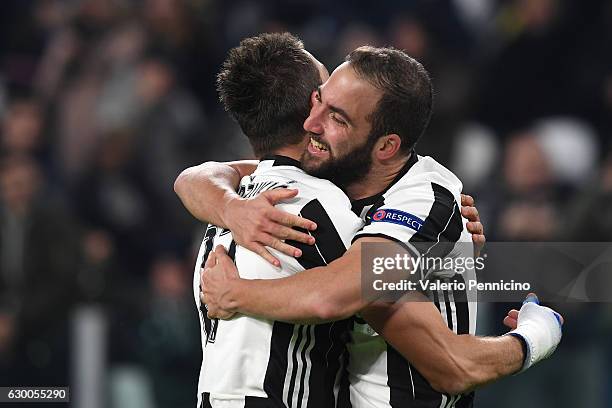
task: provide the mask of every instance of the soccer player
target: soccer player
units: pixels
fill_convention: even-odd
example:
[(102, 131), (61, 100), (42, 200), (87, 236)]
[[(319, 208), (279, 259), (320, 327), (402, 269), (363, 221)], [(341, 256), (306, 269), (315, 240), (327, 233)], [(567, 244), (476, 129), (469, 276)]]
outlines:
[[(231, 321), (210, 320), (199, 299), (199, 269), (214, 245), (223, 244), (240, 268), (252, 270), (245, 277), (266, 279), (285, 276), (332, 261), (344, 253), (356, 231), (363, 225), (361, 219), (351, 211), (351, 205), (346, 195), (329, 181), (310, 176), (303, 172), (298, 161), (308, 142), (304, 135), (303, 122), (309, 113), (309, 94), (328, 77), (327, 70), (304, 50), (300, 42), (289, 34), (277, 35), (263, 35), (243, 41), (239, 47), (230, 51), (218, 79), (218, 89), (225, 108), (239, 122), (261, 160), (252, 175), (241, 183), (238, 195), (245, 200), (254, 197), (291, 198), (299, 189), (299, 195), (288, 204), (279, 205), (287, 210), (316, 222), (317, 228), (309, 235), (288, 229), (285, 245), (291, 256), (278, 253), (280, 270), (237, 244), (229, 230), (213, 225), (209, 226), (198, 256), (194, 284), (194, 293), (200, 314), (203, 356), (198, 388), (198, 406), (335, 406), (339, 386), (340, 370), (348, 332), (348, 321), (319, 325), (295, 325), (243, 316)], [(292, 215), (292, 225), (308, 228), (314, 223), (303, 218)], [(234, 164), (252, 171), (253, 163)], [(292, 187), (298, 190), (280, 190), (279, 187)], [(303, 241), (312, 243), (316, 238), (317, 246), (307, 245)], [(230, 225), (219, 219), (218, 225)], [(300, 256), (294, 259), (296, 249)], [(287, 122), (279, 127), (280, 120)]]
[[(236, 244), (231, 231), (212, 224), (208, 227), (198, 257), (194, 278), (194, 295), (200, 312), (203, 357), (198, 386), (198, 407), (280, 407), (289, 406), (334, 407), (336, 400), (349, 320), (317, 325), (301, 325), (243, 316), (227, 321), (209, 318), (199, 299), (199, 271), (214, 245), (224, 245), (230, 257), (249, 279), (272, 279), (291, 275), (313, 267), (325, 265), (343, 254), (363, 222), (351, 210), (350, 201), (343, 192), (329, 181), (308, 175), (302, 169), (298, 160), (306, 145), (302, 124), (309, 111), (308, 95), (328, 77), (327, 70), (303, 49), (301, 42), (289, 34), (270, 34), (247, 39), (230, 51), (218, 77), (218, 90), (225, 109), (238, 121), (260, 161), (252, 174), (241, 182), (238, 195), (245, 199), (268, 193), (292, 200), (279, 205), (292, 214), (301, 214), (309, 220), (294, 216), (298, 225), (308, 228), (315, 222), (318, 228), (309, 235), (292, 230), (293, 238), (305, 237), (307, 241), (315, 239), (326, 245), (316, 247), (296, 241), (292, 246), (301, 252), (298, 258), (278, 253), (279, 269), (255, 253)], [(293, 192), (279, 189), (289, 187), (299, 190), (297, 197)]]
[[(381, 235), (401, 240), (433, 240), (440, 237), (458, 240), (465, 233), (457, 205), (460, 186), (452, 174), (429, 158), (421, 158), (411, 151), (413, 143), (401, 154), (399, 147), (406, 141), (396, 133), (377, 136), (370, 123), (372, 106), (349, 103), (363, 100), (378, 106), (385, 99), (364, 79), (356, 76), (357, 68), (347, 65), (350, 70), (337, 70), (327, 83), (315, 93), (310, 120), (318, 113), (320, 122), (313, 121), (313, 133), (323, 129), (310, 141), (308, 154), (302, 160), (305, 166), (309, 160), (312, 168), (332, 177), (345, 185), (350, 194), (354, 179), (346, 178), (347, 158), (367, 172), (365, 189), (352, 189), (353, 196), (365, 196), (369, 188), (378, 191), (363, 202), (366, 225), (347, 254), (328, 266), (338, 275), (329, 280), (331, 272), (301, 273), (290, 278), (264, 282), (229, 280), (220, 285), (213, 279), (205, 280), (204, 289), (213, 308), (222, 307), (231, 313), (235, 310), (284, 320), (333, 319), (348, 316), (366, 305), (355, 290), (359, 285), (359, 268), (354, 259), (363, 240), (378, 240)], [(511, 337), (495, 339), (479, 339), (473, 336), (456, 336), (457, 331), (471, 331), (465, 316), (460, 317), (454, 309), (441, 315), (449, 316), (445, 325), (439, 312), (429, 301), (402, 305), (375, 305), (361, 311), (362, 315), (409, 359), (417, 370), (412, 370), (410, 364), (363, 321), (356, 323), (351, 350), (351, 403), (355, 406), (395, 406), (405, 399), (417, 401), (420, 406), (453, 406), (458, 400), (436, 390), (441, 389), (455, 394), (530, 365), (555, 348), (556, 342), (546, 343), (540, 339), (551, 333), (561, 335), (555, 316), (548, 310), (537, 307), (535, 313), (549, 323), (554, 320), (554, 327), (539, 327), (545, 334), (521, 331), (520, 318), (527, 319), (529, 314), (519, 315), (519, 327), (529, 358), (524, 362), (521, 341)], [(403, 226), (415, 231), (395, 230), (373, 215), (382, 207), (393, 205), (418, 213), (418, 200), (428, 208), (419, 226)], [(389, 52), (397, 65), (407, 61), (416, 72), (417, 80), (429, 81), (420, 64), (401, 53), (391, 50), (364, 49), (361, 56), (356, 51), (351, 57), (378, 57), (376, 53), (385, 54), (387, 64)], [(411, 136), (418, 138), (429, 120), (430, 108), (414, 108), (411, 112), (404, 105), (400, 111), (413, 113)], [(266, 283), (271, 283), (272, 295), (279, 299), (263, 299)], [(240, 285), (254, 289), (253, 295), (234, 296), (241, 292)], [(232, 269), (221, 251), (217, 251), (220, 265)], [(341, 88), (356, 83), (358, 87), (342, 96)], [(414, 203), (404, 197), (412, 190), (415, 194)], [(332, 285), (320, 290), (312, 290), (317, 284)], [(328, 293), (337, 289), (340, 295), (335, 299)], [(334, 130), (327, 120), (333, 121), (341, 131)], [(208, 267), (212, 266), (217, 257), (211, 255)], [(462, 399), (463, 405), (470, 405), (470, 397)], [(410, 98), (413, 94), (400, 91), (403, 97)], [(443, 225), (439, 217), (447, 208)], [(444, 304), (453, 304), (449, 294)], [(535, 342), (546, 347), (531, 348)], [(413, 98), (411, 102), (418, 106), (418, 98)], [(386, 208), (387, 213), (401, 210)], [(383, 119), (379, 125), (390, 126)], [(380, 154), (387, 161), (380, 164)], [(220, 312), (209, 309), (211, 315)], [(308, 276), (307, 280), (293, 278)], [(329, 95), (330, 104), (323, 95)], [(225, 296), (215, 296), (221, 291)], [(539, 352), (529, 354), (532, 349)], [(387, 83), (397, 83), (383, 79)]]

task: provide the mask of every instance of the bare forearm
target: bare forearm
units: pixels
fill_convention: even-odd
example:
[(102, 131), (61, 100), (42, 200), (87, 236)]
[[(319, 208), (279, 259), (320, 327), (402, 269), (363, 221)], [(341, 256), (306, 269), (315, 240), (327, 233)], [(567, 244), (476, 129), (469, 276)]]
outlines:
[(367, 322), (423, 374), (436, 390), (452, 394), (457, 394), (465, 392), (519, 371), (523, 362), (524, 354), (520, 339), (510, 336), (490, 338), (467, 335), (458, 335), (449, 330), (437, 309), (432, 303), (419, 298), (420, 294), (414, 294), (411, 301), (392, 304), (378, 302), (365, 309), (362, 313)]
[(223, 217), (223, 211), (232, 200), (239, 198), (236, 191), (242, 176), (241, 171), (247, 171), (255, 166), (255, 162), (236, 162), (227, 164), (212, 162), (209, 162), (186, 169), (179, 175), (174, 185), (175, 191), (188, 211), (196, 218), (204, 222), (212, 223), (219, 226), (228, 227)]
[(264, 280), (239, 280), (231, 288), (223, 302), (223, 308), (229, 310), (256, 317), (287, 322), (307, 324), (320, 323), (324, 321), (321, 317), (316, 305), (315, 296), (297, 288), (300, 283), (291, 278)]
[(237, 280), (233, 282), (222, 304), (223, 309), (268, 319), (299, 323), (319, 323), (347, 318), (366, 305), (361, 296), (359, 271), (347, 269), (348, 265), (344, 260), (338, 259), (327, 266), (307, 270), (286, 278), (266, 280)]
[(515, 373), (521, 369), (524, 358), (524, 351), (520, 340), (513, 336), (487, 337), (478, 337), (470, 335), (459, 335), (453, 339), (454, 354), (457, 359), (457, 363), (465, 373), (467, 381), (460, 388), (459, 392), (466, 392)]

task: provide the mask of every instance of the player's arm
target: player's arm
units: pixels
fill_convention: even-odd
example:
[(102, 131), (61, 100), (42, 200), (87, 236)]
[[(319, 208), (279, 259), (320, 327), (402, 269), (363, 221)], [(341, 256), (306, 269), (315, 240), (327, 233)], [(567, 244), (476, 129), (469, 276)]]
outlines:
[[(218, 265), (207, 268), (201, 275), (201, 286), (203, 290), (203, 302), (207, 304), (210, 317), (224, 317), (238, 312), (248, 315), (283, 321), (312, 323), (342, 319), (352, 315), (376, 299), (364, 299), (361, 290), (361, 252), (363, 243), (378, 242), (392, 242), (385, 238), (366, 236), (355, 241), (344, 255), (323, 267), (313, 268), (283, 279), (249, 280), (240, 279), (236, 267), (224, 253), (223, 247), (218, 249)], [(482, 226), (479, 221), (473, 221), (477, 229), (473, 234), (482, 233)]]
[(536, 295), (529, 295), (520, 312), (513, 310), (503, 322), (515, 329), (509, 335), (494, 337), (479, 337), (467, 334), (458, 335), (448, 329), (436, 307), (425, 298), (417, 299), (420, 294), (412, 293), (407, 296), (406, 302), (387, 303), (377, 302), (364, 309), (361, 314), (375, 330), (419, 370), (434, 388), (441, 392), (452, 394), (464, 393), (498, 379), (524, 370), (553, 353), (561, 338), (561, 330), (562, 318), (551, 309), (538, 305)]
[(361, 293), (361, 247), (366, 242), (388, 242), (385, 238), (369, 237), (356, 240), (344, 255), (325, 266), (309, 269), (289, 277), (278, 279), (250, 280), (240, 279), (235, 266), (222, 247), (218, 247), (212, 254), (217, 259), (209, 264), (214, 266), (206, 268), (201, 275), (204, 301), (207, 305), (210, 317), (219, 317), (236, 312), (269, 319), (292, 322), (315, 323), (338, 320), (351, 316), (375, 299), (364, 299)]
[[(365, 242), (392, 242), (391, 238), (376, 237), (367, 234), (354, 242), (344, 255), (324, 267), (313, 268), (287, 278), (272, 280), (240, 280), (235, 267), (225, 255), (220, 256), (223, 266), (210, 268), (202, 276), (203, 294), (211, 317), (217, 317), (239, 312), (245, 314), (276, 320), (298, 322), (317, 322), (341, 319), (350, 316), (375, 299), (363, 299), (361, 291), (361, 248)], [(429, 195), (418, 196), (413, 194), (411, 204), (424, 209), (432, 208)], [(404, 226), (396, 226), (400, 231), (399, 240), (408, 241), (415, 230)], [(451, 215), (456, 205), (453, 196), (448, 196), (446, 204)], [(475, 233), (482, 234), (482, 226), (477, 218), (472, 224), (478, 228)], [(443, 226), (449, 217), (444, 216), (443, 220), (437, 223)], [(365, 230), (366, 234), (373, 228), (381, 229), (372, 225)], [(385, 228), (393, 228), (394, 224), (385, 224)]]
[(239, 161), (227, 163), (207, 162), (184, 170), (177, 178), (174, 185), (175, 191), (189, 212), (197, 219), (232, 230), (235, 241), (240, 245), (258, 254), (276, 266), (280, 265), (279, 261), (264, 247), (269, 246), (290, 256), (301, 256), (301, 250), (285, 243), (286, 239), (308, 244), (314, 243), (314, 239), (309, 235), (292, 228), (297, 227), (310, 230), (316, 229), (316, 224), (309, 220), (277, 209), (273, 206), (279, 202), (294, 197), (299, 192), (288, 189), (276, 189), (265, 192), (253, 198), (245, 199), (235, 193), (242, 177), (251, 174), (257, 166), (257, 161)]
[(201, 221), (214, 224), (225, 228), (229, 228), (225, 209), (240, 199), (236, 191), (243, 176), (251, 175), (257, 166), (258, 161), (246, 160), (225, 163), (209, 162), (188, 168), (181, 172), (174, 183), (174, 190), (186, 208), (193, 216)]
[[(525, 369), (550, 355), (561, 339), (561, 327), (552, 310), (527, 302), (519, 312), (513, 311), (506, 319), (518, 327), (508, 336), (493, 338), (480, 338), (469, 335), (457, 335), (445, 325), (438, 310), (428, 301), (417, 302), (373, 303), (361, 297), (359, 271), (360, 246), (366, 239), (358, 239), (345, 255), (326, 267), (311, 269), (287, 278), (271, 280), (240, 280), (235, 267), (222, 248), (217, 248), (208, 263), (207, 273), (203, 273), (204, 300), (212, 317), (227, 317), (236, 312), (278, 320), (310, 323), (345, 318), (359, 310), (368, 323), (414, 365), (436, 389), (452, 394), (457, 394)], [(416, 291), (408, 296), (419, 296)], [(379, 243), (381, 239), (368, 238)], [(525, 344), (526, 356), (521, 341)]]
[(377, 302), (361, 311), (361, 316), (418, 370), (432, 386), (436, 390), (453, 395), (466, 392), (475, 387), (519, 371), (522, 365), (524, 357), (523, 347), (520, 340), (514, 336), (488, 337), (477, 337), (470, 335), (458, 335), (451, 331), (442, 319), (439, 310), (426, 298), (414, 299), (421, 294), (412, 294), (412, 299), (391, 303)]

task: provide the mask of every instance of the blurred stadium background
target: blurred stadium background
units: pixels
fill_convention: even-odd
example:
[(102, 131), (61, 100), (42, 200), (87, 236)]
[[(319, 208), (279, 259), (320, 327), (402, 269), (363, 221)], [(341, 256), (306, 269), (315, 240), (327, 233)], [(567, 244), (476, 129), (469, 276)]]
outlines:
[[(203, 227), (186, 214), (172, 190), (173, 180), (183, 168), (207, 160), (225, 160), (251, 157), (247, 142), (217, 103), (213, 80), (226, 52), (243, 38), (260, 32), (288, 30), (299, 35), (312, 53), (333, 69), (348, 51), (362, 44), (389, 45), (404, 49), (423, 62), (432, 75), (437, 92), (433, 123), (418, 148), (454, 170), (464, 180), (465, 192), (475, 195), (489, 241), (506, 240), (612, 241), (612, 1), (595, 0), (413, 0), (409, 1), (237, 0), (2, 0), (0, 21), (0, 385), (72, 385), (73, 407), (193, 407), (200, 359), (199, 327), (191, 295), (192, 261)], [(558, 305), (567, 318), (564, 339), (555, 356), (524, 375), (506, 379), (478, 393), (477, 407), (612, 407), (612, 307), (608, 304)], [(502, 334), (501, 320), (508, 305), (493, 304), (480, 307), (481, 333)]]

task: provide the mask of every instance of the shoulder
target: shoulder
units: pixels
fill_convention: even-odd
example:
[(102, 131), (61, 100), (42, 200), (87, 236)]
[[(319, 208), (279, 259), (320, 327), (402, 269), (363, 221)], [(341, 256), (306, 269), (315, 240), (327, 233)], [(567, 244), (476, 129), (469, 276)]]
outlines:
[(338, 187), (328, 180), (318, 178), (310, 175), (297, 167), (289, 166), (275, 166), (263, 169), (259, 169), (246, 181), (247, 183), (274, 182), (279, 183), (272, 188), (284, 187), (298, 190), (298, 194), (294, 200), (295, 203), (300, 203), (304, 205), (309, 202), (317, 199), (324, 207), (350, 209), (350, 200), (344, 192)]
[(461, 182), (455, 174), (432, 158), (428, 156), (419, 156), (418, 160), (404, 176), (399, 180), (384, 194), (386, 199), (395, 199), (399, 198), (408, 199), (412, 196), (417, 195), (435, 196), (439, 192), (453, 199), (458, 199), (463, 187)]
[(308, 200), (316, 199), (325, 205), (340, 206), (350, 208), (350, 200), (346, 194), (337, 186), (328, 180), (315, 177), (304, 172), (303, 170), (294, 168), (288, 171), (287, 175), (291, 177), (294, 182), (290, 188), (295, 188), (299, 190), (298, 196)]

